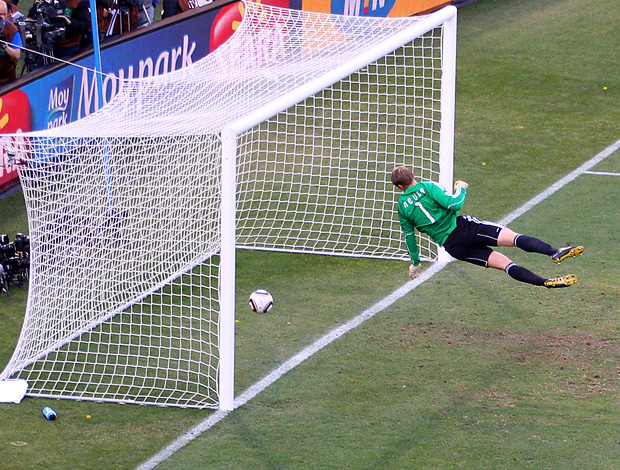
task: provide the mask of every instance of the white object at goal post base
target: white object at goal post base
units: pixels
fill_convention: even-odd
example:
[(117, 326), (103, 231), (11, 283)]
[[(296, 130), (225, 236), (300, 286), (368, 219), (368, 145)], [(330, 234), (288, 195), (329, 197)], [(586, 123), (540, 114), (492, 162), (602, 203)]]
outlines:
[[(236, 226), (235, 219), (237, 136), (355, 72), (361, 68), (419, 37), (430, 30), (443, 25), (442, 50), (441, 98), (440, 104), (439, 181), (445, 188), (451, 188), (453, 179), (455, 111), (457, 9), (453, 6), (448, 6), (430, 15), (425, 20), (366, 51), (361, 55), (352, 58), (330, 72), (271, 102), (256, 111), (229, 125), (222, 130), (222, 233), (221, 324), (220, 351), (220, 410), (228, 411), (234, 409), (235, 297), (235, 271), (223, 267), (235, 265), (235, 252)], [(444, 262), (452, 259), (443, 248), (438, 247), (437, 261)], [(231, 213), (224, 213), (225, 206)]]

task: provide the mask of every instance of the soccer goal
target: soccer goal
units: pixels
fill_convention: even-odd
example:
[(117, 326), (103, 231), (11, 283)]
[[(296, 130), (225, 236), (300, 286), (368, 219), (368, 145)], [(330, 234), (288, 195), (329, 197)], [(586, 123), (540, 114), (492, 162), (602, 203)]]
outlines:
[[(393, 166), (407, 164), (421, 178), (452, 186), (456, 41), (456, 9), (450, 6), (430, 15), (407, 18), (348, 17), (290, 10), (247, 2), (242, 22), (231, 39), (203, 59), (184, 69), (147, 79), (121, 81), (118, 94), (94, 114), (61, 128), (13, 136), (28, 213), (31, 244), (31, 266), (27, 310), (18, 345), (0, 380), (27, 380), (29, 396), (187, 407), (234, 409), (235, 256), (237, 248), (402, 260), (408, 258), (394, 207), (398, 195), (389, 181)], [(437, 247), (428, 239), (420, 238), (421, 254), (426, 261), (438, 258)]]

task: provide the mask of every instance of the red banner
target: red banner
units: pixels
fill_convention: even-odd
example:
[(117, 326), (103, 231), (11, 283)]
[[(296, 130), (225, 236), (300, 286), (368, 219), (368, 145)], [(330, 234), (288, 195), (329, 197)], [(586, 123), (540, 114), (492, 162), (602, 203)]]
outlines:
[[(31, 131), (31, 113), (29, 100), (27, 95), (21, 89), (16, 89), (0, 97), (0, 133), (7, 134), (12, 134)], [(0, 138), (1, 151), (0, 164), (0, 192), (15, 184), (17, 177), (17, 168), (9, 163), (8, 149), (17, 148), (16, 142), (9, 138), (4, 136)]]

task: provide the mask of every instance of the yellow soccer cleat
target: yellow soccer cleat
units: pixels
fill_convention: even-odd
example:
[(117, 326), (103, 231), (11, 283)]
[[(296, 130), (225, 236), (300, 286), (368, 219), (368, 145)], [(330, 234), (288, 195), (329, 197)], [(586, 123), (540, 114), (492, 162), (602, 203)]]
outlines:
[(559, 249), (555, 254), (551, 256), (552, 261), (557, 264), (561, 262), (565, 259), (571, 257), (575, 257), (579, 256), (583, 252), (585, 248), (582, 246), (568, 246)]
[(569, 287), (573, 285), (577, 282), (577, 276), (573, 274), (563, 276), (549, 279), (544, 282), (544, 286), (548, 288), (556, 288)]

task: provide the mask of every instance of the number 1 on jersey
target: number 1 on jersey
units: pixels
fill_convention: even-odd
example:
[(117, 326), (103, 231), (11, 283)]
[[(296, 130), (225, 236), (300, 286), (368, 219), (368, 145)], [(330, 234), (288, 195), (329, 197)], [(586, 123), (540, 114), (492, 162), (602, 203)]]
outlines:
[(414, 205), (418, 207), (425, 215), (428, 219), (431, 224), (436, 222), (435, 221), (435, 220), (431, 215), (423, 206), (420, 202), (415, 202), (415, 204)]

